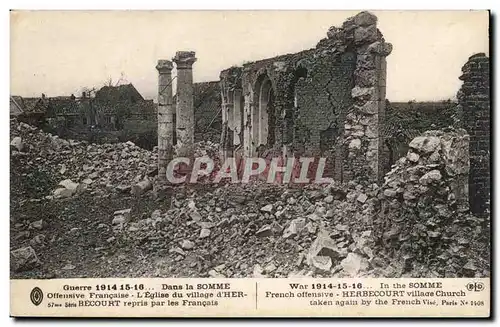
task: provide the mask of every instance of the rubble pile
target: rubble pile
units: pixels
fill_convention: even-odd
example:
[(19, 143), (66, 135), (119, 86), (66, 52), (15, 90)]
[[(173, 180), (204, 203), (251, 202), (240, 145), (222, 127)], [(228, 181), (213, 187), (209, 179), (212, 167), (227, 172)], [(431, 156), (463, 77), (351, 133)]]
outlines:
[[(470, 215), (468, 209), (468, 135), (462, 130), (429, 131), (413, 140), (407, 155), (399, 160), (387, 175), (382, 186), (352, 181), (345, 183), (284, 185), (267, 183), (259, 179), (249, 183), (224, 184), (202, 183), (168, 186), (161, 202), (157, 200), (161, 182), (156, 177), (156, 153), (143, 150), (130, 142), (97, 145), (60, 139), (28, 125), (11, 120), (11, 207), (15, 214), (11, 215), (11, 267), (13, 271), (37, 270), (45, 261), (58, 266), (59, 272), (78, 271), (74, 262), (60, 262), (52, 258), (59, 244), (87, 253), (87, 264), (97, 258), (109, 263), (114, 252), (127, 275), (132, 271), (159, 277), (395, 277), (475, 277), (489, 276), (489, 219)], [(214, 143), (206, 141), (197, 144), (195, 157), (209, 156), (217, 162), (219, 147)], [(135, 253), (145, 260), (136, 264), (130, 253)], [(158, 260), (163, 263), (157, 267), (154, 263)], [(71, 266), (60, 268), (63, 263)]]
[(311, 185), (306, 187), (288, 188), (284, 186), (262, 183), (227, 185), (199, 191), (192, 189), (177, 192), (169, 210), (156, 210), (147, 217), (131, 217), (130, 221), (116, 220), (117, 212), (112, 218), (116, 237), (161, 256), (172, 256), (177, 264), (170, 268), (182, 271), (190, 270), (194, 276), (256, 277), (319, 276), (356, 276), (367, 274), (373, 267), (377, 267), (371, 223), (372, 212), (376, 209), (377, 191), (364, 192), (359, 186), (350, 189), (335, 183), (325, 187)]
[[(477, 261), (482, 259), (470, 254), (475, 242), (487, 234), (484, 220), (467, 214), (468, 208), (469, 137), (464, 130), (447, 129), (442, 131), (429, 131), (411, 141), (407, 155), (399, 160), (385, 178), (385, 182), (381, 189), (381, 209), (374, 227), (386, 253), (402, 263), (403, 272), (411, 272), (412, 276), (417, 277), (419, 272), (429, 277), (428, 270), (433, 271), (436, 277), (459, 276), (471, 277), (484, 275)], [(483, 244), (489, 243), (481, 240)]]
[[(129, 192), (132, 185), (142, 181), (150, 176), (154, 176), (157, 163), (156, 153), (145, 150), (135, 145), (131, 142), (108, 144), (92, 144), (82, 141), (64, 140), (24, 123), (11, 120), (11, 141), (12, 170), (15, 177), (26, 178), (31, 180), (21, 185), (37, 185), (41, 188), (27, 197), (34, 198), (66, 198), (85, 191), (91, 194), (102, 194), (109, 191), (124, 192)], [(41, 183), (30, 179), (34, 175), (42, 176), (46, 179)]]

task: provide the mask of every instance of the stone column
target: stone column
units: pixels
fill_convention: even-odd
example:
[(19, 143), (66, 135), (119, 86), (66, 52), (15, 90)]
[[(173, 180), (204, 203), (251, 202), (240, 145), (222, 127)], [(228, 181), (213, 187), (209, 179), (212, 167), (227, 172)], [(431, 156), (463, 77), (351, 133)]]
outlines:
[(469, 189), (469, 204), (471, 211), (477, 214), (487, 213), (490, 207), (490, 183), (491, 179), (490, 158), (491, 147), (490, 142), (491, 131), (490, 126), (490, 69), (489, 58), (483, 53), (479, 53), (470, 57), (468, 61), (462, 68), (462, 74), (459, 79), (463, 81), (463, 85), (457, 95), (459, 104), (458, 113), (462, 113), (461, 124), (467, 131), (470, 136), (469, 150), (470, 160)]
[(193, 79), (192, 65), (196, 62), (195, 52), (189, 51), (178, 51), (173, 59), (176, 65), (177, 71), (177, 91), (176, 95), (177, 99), (176, 108), (176, 121), (177, 143), (177, 155), (180, 157), (192, 157), (194, 154), (194, 102)]
[(158, 77), (158, 148), (158, 175), (161, 180), (166, 180), (166, 167), (173, 157), (173, 137), (174, 133), (173, 116), (172, 81), (171, 73), (173, 66), (171, 61), (167, 60), (158, 60), (157, 69), (159, 74)]
[(362, 12), (345, 22), (343, 28), (351, 33), (353, 45), (356, 52), (356, 68), (354, 72), (355, 85), (352, 90), (353, 106), (346, 118), (345, 125), (345, 152), (348, 156), (344, 172), (344, 180), (356, 179), (371, 182), (382, 181), (382, 169), (379, 165), (379, 159), (383, 143), (383, 135), (380, 130), (384, 120), (385, 104), (386, 65), (385, 58), (392, 52), (392, 45), (385, 42), (376, 25), (377, 17), (367, 12)]
[(252, 88), (251, 76), (251, 72), (250, 67), (244, 67), (242, 74), (242, 89), (244, 99), (243, 116), (243, 142), (244, 150), (243, 148), (244, 157), (252, 157), (256, 150), (253, 145), (254, 140), (253, 137), (253, 129), (258, 127), (253, 125), (254, 105), (253, 101), (254, 97), (254, 92)]
[(225, 159), (232, 156), (233, 138), (232, 128), (233, 120), (233, 91), (223, 86), (221, 88), (222, 110), (222, 126), (221, 145), (222, 157), (225, 161)]
[(241, 107), (241, 101), (242, 93), (241, 89), (242, 81), (242, 69), (238, 67), (232, 67), (221, 72), (220, 77), (220, 84), (222, 104), (222, 124), (221, 147), (222, 157), (227, 158), (235, 155), (234, 150), (238, 148), (242, 142), (241, 137), (242, 124)]
[(240, 146), (242, 142), (241, 132), (242, 130), (242, 111), (243, 109), (241, 104), (242, 94), (242, 90), (240, 89), (235, 89), (234, 92), (233, 108), (234, 112), (233, 117), (234, 122), (233, 137), (233, 142), (234, 148), (236, 148)]

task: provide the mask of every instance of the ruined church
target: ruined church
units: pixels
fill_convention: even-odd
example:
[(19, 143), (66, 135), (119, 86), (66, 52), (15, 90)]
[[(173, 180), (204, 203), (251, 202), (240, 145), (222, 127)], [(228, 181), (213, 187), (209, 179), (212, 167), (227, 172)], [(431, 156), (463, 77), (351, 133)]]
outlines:
[(330, 27), (326, 38), (321, 40), (315, 48), (296, 53), (258, 61), (246, 64), (241, 67), (232, 67), (221, 72), (220, 77), (223, 128), (221, 142), (225, 156), (246, 157), (262, 155), (268, 149), (276, 156), (277, 152), (286, 157), (294, 156), (326, 157), (329, 175), (342, 182), (358, 177), (376, 181), (384, 174), (378, 159), (382, 150), (383, 141), (380, 132), (384, 117), (386, 90), (386, 57), (391, 53), (392, 45), (386, 42), (377, 27), (377, 17), (366, 11), (346, 20), (341, 27)]
[[(231, 67), (221, 72), (219, 83), (222, 123), (220, 150), (222, 158), (234, 157), (239, 158), (257, 157), (272, 158), (311, 157), (327, 159), (324, 176), (343, 182), (354, 180), (369, 183), (383, 183), (388, 161), (385, 129), (390, 124), (386, 115), (386, 58), (392, 52), (392, 45), (386, 41), (377, 27), (377, 17), (369, 12), (363, 12), (349, 18), (339, 27), (330, 27), (325, 38), (319, 41), (315, 48)], [(490, 178), (489, 165), (490, 151), (489, 128), (490, 111), (489, 92), (489, 58), (483, 53), (472, 55), (462, 69), (463, 75), (459, 77), (464, 83), (457, 95), (459, 105), (454, 105), (452, 117), (457, 122), (446, 125), (465, 129), (470, 136), (469, 150), (470, 168), (468, 190), (471, 210), (476, 213), (483, 213), (489, 208)], [(179, 51), (173, 59), (177, 70), (177, 90), (174, 104), (171, 72), (174, 66), (170, 60), (159, 60), (157, 67), (159, 73), (158, 94), (158, 143), (159, 177), (163, 177), (175, 150), (177, 156), (192, 156), (194, 145), (194, 110), (193, 99), (194, 89), (192, 67), (196, 60), (194, 51)], [(434, 121), (449, 113), (435, 113)], [(423, 130), (435, 128), (434, 123)]]

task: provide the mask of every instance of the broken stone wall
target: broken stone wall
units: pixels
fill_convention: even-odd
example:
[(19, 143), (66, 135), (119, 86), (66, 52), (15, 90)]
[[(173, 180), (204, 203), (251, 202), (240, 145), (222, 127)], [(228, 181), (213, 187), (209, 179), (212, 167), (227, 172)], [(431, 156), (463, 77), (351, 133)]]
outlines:
[[(347, 180), (358, 179), (373, 181), (380, 180), (383, 172), (382, 166), (379, 162), (383, 148), (383, 134), (379, 132), (383, 126), (385, 114), (386, 76), (386, 57), (392, 52), (392, 45), (386, 42), (377, 27), (377, 17), (369, 13), (363, 12), (345, 21), (342, 27), (342, 33), (346, 39), (356, 51), (356, 69), (354, 73), (355, 86), (352, 90), (352, 96), (354, 104), (346, 116), (344, 142), (346, 160), (344, 162), (344, 169), (343, 178)], [(337, 30), (331, 33), (339, 33)]]
[(280, 149), (282, 145), (293, 143), (290, 139), (290, 118), (293, 113), (293, 98), (290, 94), (292, 76), (298, 61), (306, 56), (309, 51), (305, 51), (300, 53), (281, 56), (244, 65), (242, 80), (243, 85), (244, 107), (243, 111), (245, 132), (244, 139), (246, 155), (250, 156), (262, 151), (262, 147), (269, 149), (274, 147)]
[(461, 216), (468, 211), (469, 140), (469, 136), (465, 130), (444, 129), (444, 130), (428, 131), (412, 140), (409, 145), (410, 149), (405, 157), (400, 158), (393, 168), (386, 176), (381, 191), (381, 211), (375, 221), (375, 230), (379, 239), (389, 256), (405, 262), (408, 270), (415, 269), (419, 264), (432, 269), (446, 270), (447, 264), (463, 266), (462, 258), (453, 258), (458, 235), (463, 236), (469, 234), (472, 224)]
[(462, 68), (463, 73), (459, 78), (464, 82), (457, 96), (459, 102), (458, 115), (462, 115), (461, 119), (463, 126), (470, 135), (470, 164), (471, 168), (469, 180), (469, 195), (471, 211), (475, 213), (484, 213), (488, 211), (490, 200), (490, 182), (491, 178), (490, 171), (490, 86), (489, 59), (483, 52), (470, 57), (468, 61)]
[[(233, 102), (226, 101), (226, 108), (231, 108), (229, 112), (223, 114), (223, 123), (233, 127), (241, 125), (244, 156), (255, 156), (270, 148), (275, 153), (281, 152), (285, 155), (323, 156), (328, 158), (326, 170), (338, 180), (347, 180), (363, 178), (373, 181), (379, 180), (383, 170), (378, 161), (383, 142), (383, 136), (379, 131), (379, 126), (383, 124), (385, 107), (385, 86), (386, 66), (385, 57), (392, 51), (392, 45), (386, 43), (376, 26), (377, 18), (368, 12), (362, 12), (354, 17), (348, 18), (341, 28), (331, 27), (327, 34), (327, 38), (323, 39), (312, 49), (246, 64), (243, 67), (240, 79), (244, 102), (242, 122), (235, 121)], [(225, 85), (231, 85), (230, 74), (221, 73), (222, 98), (230, 96), (230, 89), (224, 90)], [(223, 144), (229, 138), (223, 128)]]
[(386, 101), (386, 110), (384, 122), (380, 129), (383, 134), (384, 146), (379, 162), (382, 166), (384, 175), (390, 171), (392, 166), (401, 157), (405, 155), (409, 149), (408, 145), (412, 139), (426, 131), (445, 128), (450, 126), (454, 126), (454, 119), (457, 103), (450, 100), (445, 101), (425, 102), (417, 102), (413, 101), (403, 102), (392, 102)]
[(354, 84), (353, 73), (355, 66), (355, 55), (349, 52), (333, 56), (327, 56), (317, 59), (311, 63), (304, 64), (307, 70), (307, 77), (299, 79), (295, 87), (297, 110), (295, 118), (295, 129), (294, 148), (298, 150), (303, 149), (305, 155), (322, 155), (325, 150), (335, 151), (334, 147), (340, 134), (339, 118), (342, 112), (352, 105), (351, 90)]

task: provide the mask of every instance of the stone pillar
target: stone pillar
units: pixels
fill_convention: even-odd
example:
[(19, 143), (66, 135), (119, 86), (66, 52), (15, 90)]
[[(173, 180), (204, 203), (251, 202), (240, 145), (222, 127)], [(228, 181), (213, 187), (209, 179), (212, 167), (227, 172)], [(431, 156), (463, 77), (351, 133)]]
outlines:
[(250, 75), (249, 68), (244, 68), (243, 73), (242, 82), (243, 94), (244, 98), (243, 119), (243, 133), (244, 155), (246, 157), (252, 157), (254, 154), (256, 149), (252, 145), (254, 141), (253, 138), (253, 128), (258, 128), (252, 126), (254, 111), (255, 110), (253, 101), (254, 97), (251, 81)]
[(235, 149), (241, 146), (242, 141), (242, 137), (241, 133), (242, 129), (242, 110), (243, 110), (241, 101), (242, 97), (242, 89), (234, 89), (233, 107), (234, 113), (233, 115), (234, 125), (233, 134), (233, 145)]
[(241, 101), (242, 69), (239, 67), (232, 67), (221, 72), (220, 77), (220, 84), (222, 104), (222, 120), (221, 151), (224, 158), (229, 157), (234, 155), (234, 150), (240, 146), (241, 142), (242, 119), (241, 116)]
[(168, 60), (158, 60), (157, 69), (159, 74), (158, 77), (158, 132), (158, 172), (159, 178), (162, 180), (166, 179), (166, 167), (173, 157), (173, 138), (174, 132), (173, 119), (173, 115), (172, 84), (171, 72), (173, 67), (172, 62)]
[(222, 111), (222, 128), (221, 145), (222, 157), (224, 160), (228, 157), (232, 157), (233, 139), (233, 115), (233, 91), (226, 87), (221, 87)]
[(176, 124), (177, 146), (177, 155), (181, 157), (192, 157), (194, 154), (194, 102), (193, 79), (192, 65), (196, 62), (195, 52), (189, 51), (178, 51), (173, 59), (176, 65), (177, 71), (177, 91), (176, 95), (177, 99), (176, 108)]
[(462, 113), (461, 121), (462, 125), (467, 131), (470, 136), (469, 150), (470, 162), (469, 185), (469, 204), (471, 211), (477, 214), (481, 214), (487, 212), (490, 207), (490, 183), (491, 179), (490, 162), (490, 138), (491, 134), (490, 125), (490, 71), (489, 58), (483, 53), (479, 53), (470, 57), (468, 61), (462, 68), (463, 73), (459, 79), (463, 81), (463, 85), (457, 95), (459, 106), (458, 111)]
[(383, 144), (383, 136), (380, 132), (385, 110), (386, 58), (391, 52), (393, 47), (390, 43), (386, 43), (376, 25), (377, 17), (367, 12), (362, 12), (346, 21), (343, 26), (344, 30), (352, 36), (351, 40), (356, 52), (356, 68), (354, 72), (355, 85), (352, 90), (353, 106), (346, 117), (344, 138), (345, 152), (348, 157), (346, 161), (343, 180), (357, 179), (372, 182), (382, 181), (382, 167), (379, 167), (379, 158)]

